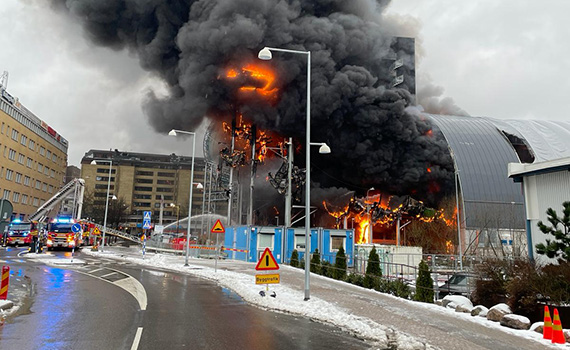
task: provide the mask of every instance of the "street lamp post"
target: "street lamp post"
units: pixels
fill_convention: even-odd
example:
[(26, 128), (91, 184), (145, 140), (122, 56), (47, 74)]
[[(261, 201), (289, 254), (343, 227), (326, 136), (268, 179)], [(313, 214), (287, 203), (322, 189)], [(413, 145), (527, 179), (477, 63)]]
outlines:
[[(108, 183), (107, 186), (106, 201), (104, 218), (103, 229), (102, 237), (101, 250), (102, 252), (104, 249), (105, 242), (106, 228), (107, 220), (108, 208), (110, 193), (110, 185), (112, 170), (112, 160), (99, 160), (99, 162), (104, 163), (109, 163)], [(93, 160), (90, 164), (92, 165), (96, 165), (97, 161)], [(113, 199), (117, 199), (116, 198), (113, 194)]]
[(185, 265), (183, 266), (188, 266), (189, 252), (189, 243), (191, 235), (191, 223), (192, 201), (194, 181), (193, 182), (194, 176), (195, 150), (196, 132), (191, 132), (185, 131), (172, 129), (169, 133), (170, 136), (175, 136), (179, 133), (191, 135), (193, 138), (192, 153), (191, 170), (191, 174), (189, 196), (189, 206), (188, 210), (187, 231), (186, 248)]
[[(304, 51), (284, 49), (268, 47), (264, 47), (258, 54), (258, 58), (264, 60), (268, 60), (272, 59), (272, 51), (284, 52), (289, 53), (306, 55), (307, 59), (307, 92), (306, 115), (306, 174), (305, 207), (305, 280), (305, 295), (304, 300), (310, 300), (310, 214), (310, 148), (311, 144), (310, 139), (310, 108), (311, 102), (310, 98), (311, 88), (311, 55), (310, 51)], [(322, 152), (326, 153), (327, 148), (330, 154), (330, 148), (324, 144), (320, 144)]]

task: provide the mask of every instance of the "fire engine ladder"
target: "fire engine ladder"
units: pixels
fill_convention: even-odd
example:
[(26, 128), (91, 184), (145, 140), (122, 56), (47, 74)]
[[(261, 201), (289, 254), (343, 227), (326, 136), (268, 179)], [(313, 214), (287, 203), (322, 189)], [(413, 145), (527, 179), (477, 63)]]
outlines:
[[(140, 238), (136, 235), (127, 234), (127, 233), (107, 227), (104, 234), (109, 235), (116, 236), (123, 239), (131, 241), (135, 243), (142, 244), (142, 242)], [(88, 223), (93, 225), (98, 228), (101, 233), (102, 233), (104, 229), (103, 225), (98, 224), (94, 222), (85, 220), (82, 220), (83, 223)]]
[(84, 188), (85, 180), (78, 178), (76, 178), (65, 185), (52, 197), (46, 201), (43, 205), (38, 208), (36, 212), (29, 217), (29, 221), (34, 221), (43, 222), (54, 208), (64, 200), (71, 197), (73, 195), (74, 202), (73, 211), (73, 218), (76, 219), (81, 217), (82, 206), (83, 202)]

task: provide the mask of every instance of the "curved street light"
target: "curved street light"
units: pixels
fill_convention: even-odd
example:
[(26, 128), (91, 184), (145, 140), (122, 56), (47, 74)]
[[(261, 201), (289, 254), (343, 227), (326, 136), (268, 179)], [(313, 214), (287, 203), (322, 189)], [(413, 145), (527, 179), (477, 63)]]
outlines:
[[(189, 258), (189, 243), (191, 235), (191, 218), (193, 194), (194, 180), (194, 167), (195, 159), (196, 137), (196, 133), (187, 131), (173, 129), (167, 134), (170, 136), (178, 136), (178, 134), (187, 134), (193, 136), (192, 154), (191, 169), (191, 174), (189, 196), (189, 201), (187, 231), (186, 247), (185, 266), (189, 266), (188, 262)], [(197, 188), (204, 188), (199, 182)]]
[[(272, 60), (272, 51), (283, 52), (297, 54), (306, 55), (307, 59), (307, 92), (306, 115), (306, 176), (305, 205), (305, 289), (305, 301), (310, 299), (310, 215), (310, 146), (312, 145), (310, 141), (310, 110), (311, 100), (310, 96), (311, 90), (311, 51), (304, 51), (284, 49), (269, 47), (264, 47), (258, 54), (258, 58), (262, 60)], [(321, 146), (319, 150), (320, 153), (330, 153), (330, 149), (326, 144), (322, 143), (317, 144), (313, 144)]]
[[(97, 165), (97, 162), (105, 163), (109, 163), (109, 169), (108, 178), (107, 191), (105, 208), (104, 221), (103, 226), (102, 241), (100, 249), (102, 252), (104, 249), (105, 244), (106, 226), (107, 222), (108, 208), (110, 193), (110, 185), (112, 170), (112, 159), (110, 160), (95, 160), (91, 161), (90, 165)], [(112, 199), (116, 199), (118, 198), (114, 195), (113, 194)]]

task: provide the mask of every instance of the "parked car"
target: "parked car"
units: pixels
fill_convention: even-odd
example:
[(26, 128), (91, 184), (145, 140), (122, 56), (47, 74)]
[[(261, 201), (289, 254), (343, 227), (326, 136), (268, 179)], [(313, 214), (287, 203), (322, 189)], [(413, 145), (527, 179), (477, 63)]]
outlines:
[(465, 272), (459, 272), (452, 275), (443, 285), (439, 287), (439, 297), (441, 298), (447, 295), (462, 295), (470, 298), (472, 293), (475, 288), (475, 284), (476, 276), (472, 274)]

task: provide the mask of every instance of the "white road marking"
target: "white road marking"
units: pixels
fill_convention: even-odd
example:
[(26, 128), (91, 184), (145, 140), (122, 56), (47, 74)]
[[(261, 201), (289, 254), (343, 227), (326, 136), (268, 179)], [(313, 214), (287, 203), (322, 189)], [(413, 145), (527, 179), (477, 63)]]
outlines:
[(143, 329), (143, 327), (139, 327), (135, 335), (131, 349), (132, 350), (137, 350), (139, 344)]
[[(90, 276), (115, 285), (125, 290), (135, 297), (138, 303), (141, 310), (146, 310), (147, 304), (147, 296), (146, 291), (144, 287), (138, 280), (131, 276), (121, 271), (116, 270), (109, 268), (101, 268), (89, 272), (85, 272), (78, 270), (74, 270), (80, 273)], [(116, 273), (121, 274), (127, 276), (126, 278), (113, 282), (92, 274), (93, 272), (98, 271), (104, 269), (110, 270)]]
[(101, 278), (105, 278), (112, 275), (117, 274), (116, 272), (111, 272), (111, 273), (100, 276)]

